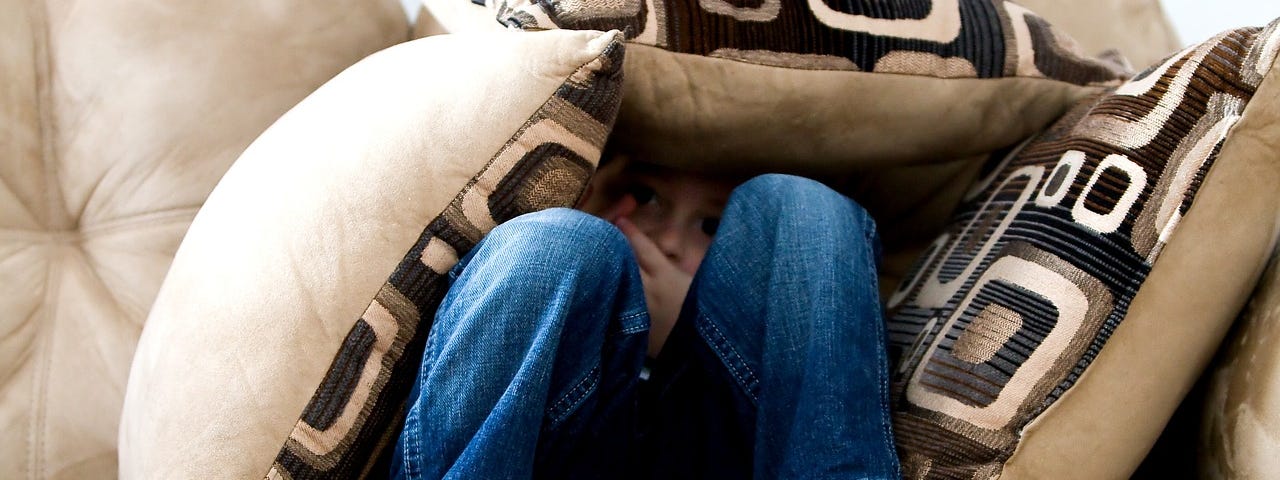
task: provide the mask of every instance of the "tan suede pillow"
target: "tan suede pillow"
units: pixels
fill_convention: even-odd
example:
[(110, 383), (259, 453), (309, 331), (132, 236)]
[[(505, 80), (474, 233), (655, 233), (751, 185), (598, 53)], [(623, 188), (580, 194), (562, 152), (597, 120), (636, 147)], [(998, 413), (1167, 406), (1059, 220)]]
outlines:
[(1093, 55), (1098, 55), (1108, 51), (1117, 51), (1130, 63), (1140, 68), (1157, 63), (1184, 46), (1163, 9), (1161, 0), (1019, 0), (1018, 3), (1037, 13), (1078, 41), (1083, 52)]
[(368, 57), (332, 80), (286, 114), (250, 146), (221, 181), (192, 224), (161, 289), (134, 358), (120, 434), (121, 474), (130, 478), (334, 478), (366, 474), (394, 434), (449, 268), (495, 225), (524, 212), (573, 204), (593, 170), (618, 108), (622, 46), (619, 32), (560, 31), (440, 36), (400, 45)]

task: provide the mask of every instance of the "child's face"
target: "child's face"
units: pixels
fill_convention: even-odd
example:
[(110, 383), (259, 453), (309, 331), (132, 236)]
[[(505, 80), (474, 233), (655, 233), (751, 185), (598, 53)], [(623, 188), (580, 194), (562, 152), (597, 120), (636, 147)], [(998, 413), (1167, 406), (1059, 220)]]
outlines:
[(581, 205), (584, 210), (611, 221), (624, 216), (656, 244), (672, 263), (687, 273), (692, 274), (696, 271), (711, 243), (729, 196), (736, 182), (726, 179), (709, 177), (631, 162), (619, 158), (599, 171)]

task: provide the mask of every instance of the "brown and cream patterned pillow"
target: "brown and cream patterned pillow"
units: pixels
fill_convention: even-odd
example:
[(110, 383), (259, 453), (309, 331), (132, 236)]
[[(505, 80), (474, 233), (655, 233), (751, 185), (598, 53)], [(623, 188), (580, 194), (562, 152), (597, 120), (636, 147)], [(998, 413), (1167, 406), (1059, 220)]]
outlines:
[(397, 46), (374, 55), (342, 73), (280, 119), (245, 152), (210, 197), (184, 240), (162, 289), (135, 357), (121, 430), (121, 473), (133, 478), (346, 478), (370, 475), (394, 437), (434, 313), (447, 287), (445, 273), (494, 226), (522, 213), (574, 203), (593, 171), (619, 106), (623, 47), (619, 32), (555, 32), (441, 36)]
[(361, 472), (398, 429), (403, 403), (415, 377), (435, 311), (448, 289), (447, 273), (492, 228), (519, 215), (548, 208), (573, 206), (593, 171), (617, 110), (622, 46), (614, 42), (596, 59), (576, 71), (471, 179), (439, 216), (429, 223), (347, 335), (340, 350), (279, 455), (268, 477), (282, 476), (286, 471), (290, 479), (348, 477)]
[[(1273, 103), (1275, 84), (1266, 95), (1259, 90), (1272, 71), (1280, 41), (1280, 30), (1275, 23), (1265, 29), (1239, 29), (1186, 49), (1117, 88), (1081, 104), (1028, 144), (1006, 155), (994, 156), (987, 175), (973, 187), (953, 223), (923, 255), (917, 267), (889, 298), (889, 333), (897, 366), (894, 384), (895, 433), (908, 478), (1063, 477), (1062, 466), (1077, 463), (1070, 476), (1084, 478), (1117, 478), (1129, 475), (1219, 342), (1271, 252), (1271, 219), (1253, 219), (1242, 201), (1236, 210), (1225, 198), (1276, 198), (1273, 185), (1265, 192), (1233, 179), (1230, 172), (1258, 168), (1250, 163), (1280, 152), (1255, 151), (1251, 155), (1220, 157), (1218, 152), (1238, 134), (1235, 125), (1250, 114), (1250, 102)], [(1058, 403), (1097, 405), (1089, 419), (1065, 425), (1053, 418), (1073, 415), (1054, 411)], [(1023, 458), (1010, 473), (1005, 465), (1028, 440), (1041, 457)], [(1092, 386), (1073, 391), (1092, 374)]]
[[(1070, 40), (1015, 3), (983, 0), (878, 2), (774, 1), (739, 3), (670, 0), (663, 2), (514, 2), (493, 4), (505, 24), (524, 29), (613, 27), (626, 30), (629, 41), (626, 96), (619, 119), (620, 140), (676, 165), (716, 169), (755, 167), (809, 171), (871, 171), (904, 184), (937, 182), (942, 173), (968, 185), (968, 154), (991, 155), (956, 216), (896, 292), (887, 292), (896, 368), (895, 415), (902, 459), (910, 478), (1122, 478), (1132, 472), (1244, 303), (1274, 247), (1275, 146), (1264, 139), (1275, 126), (1277, 28), (1236, 30), (1182, 52), (1121, 85), (1122, 72), (1078, 55)], [(913, 232), (930, 232), (934, 224), (901, 224), (901, 220), (932, 217), (916, 210), (948, 189), (889, 188), (875, 190), (900, 214), (879, 219)], [(930, 28), (956, 24), (954, 36)], [(836, 28), (833, 18), (859, 17)]]
[[(571, 1), (489, 0), (501, 23), (520, 29), (620, 29), (632, 45), (627, 67), (629, 78), (618, 128), (629, 133), (619, 141), (660, 161), (719, 169), (785, 164), (795, 170), (817, 172), (955, 159), (1011, 145), (1043, 128), (1075, 102), (1130, 75), (1120, 64), (1084, 57), (1072, 40), (1024, 7), (1002, 0), (914, 0), (890, 2), (811, 0), (769, 0), (733, 3), (721, 0)], [(690, 151), (701, 152), (697, 160), (687, 158)]]
[[(1131, 473), (1234, 319), (1274, 247), (1272, 211), (1275, 150), (1254, 139), (1273, 128), (1275, 85), (1267, 89), (1278, 45), (1276, 28), (1239, 30), (1183, 51), (1121, 85), (1119, 72), (1075, 53), (1072, 42), (1021, 7), (1004, 1), (910, 2), (766, 2), (748, 4), (716, 2), (515, 2), (494, 4), (506, 24), (524, 29), (614, 27), (628, 31), (627, 93), (618, 127), (633, 144), (667, 153), (670, 162), (707, 168), (735, 168), (744, 163), (776, 168), (906, 171), (932, 183), (940, 171), (964, 181), (968, 167), (964, 161), (928, 169), (912, 163), (949, 161), (967, 153), (992, 155), (949, 228), (935, 241), (896, 292), (889, 292), (891, 334), (897, 363), (895, 412), (900, 449), (909, 478), (1118, 478)], [(959, 13), (958, 33), (943, 42), (924, 26), (945, 24), (951, 9)], [(822, 6), (864, 22), (846, 32), (832, 32), (833, 15)], [(909, 219), (928, 196), (889, 199)], [(901, 197), (903, 189), (889, 187), (876, 192)], [(925, 232), (930, 225), (894, 225)]]

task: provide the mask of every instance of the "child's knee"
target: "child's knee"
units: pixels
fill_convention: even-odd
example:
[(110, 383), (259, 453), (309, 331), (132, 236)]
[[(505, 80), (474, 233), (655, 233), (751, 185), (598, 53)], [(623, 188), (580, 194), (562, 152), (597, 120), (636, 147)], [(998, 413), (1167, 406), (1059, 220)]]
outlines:
[(601, 219), (581, 211), (565, 208), (552, 208), (519, 216), (496, 227), (483, 241), (487, 249), (514, 263), (525, 262), (560, 265), (565, 267), (586, 268), (602, 267), (614, 263), (618, 256), (628, 254), (630, 250), (625, 238), (616, 227)]
[(865, 209), (855, 202), (818, 181), (798, 176), (782, 174), (767, 174), (755, 177), (736, 188), (730, 200), (730, 207), (746, 208), (767, 212), (768, 216), (790, 224), (798, 222), (827, 224), (851, 221), (856, 228), (875, 229)]

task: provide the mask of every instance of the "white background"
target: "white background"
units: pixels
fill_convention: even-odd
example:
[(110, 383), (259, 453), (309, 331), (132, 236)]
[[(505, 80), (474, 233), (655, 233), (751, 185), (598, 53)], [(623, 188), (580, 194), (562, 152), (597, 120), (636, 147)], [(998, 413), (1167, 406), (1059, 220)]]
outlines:
[[(1280, 0), (1162, 0), (1165, 10), (1184, 45), (1200, 42), (1223, 30), (1244, 26), (1261, 26), (1280, 16)], [(412, 19), (417, 13), (420, 0), (401, 0)]]
[(1200, 42), (1224, 30), (1245, 26), (1263, 26), (1280, 16), (1280, 1), (1276, 0), (1161, 0), (1165, 10), (1184, 45)]

